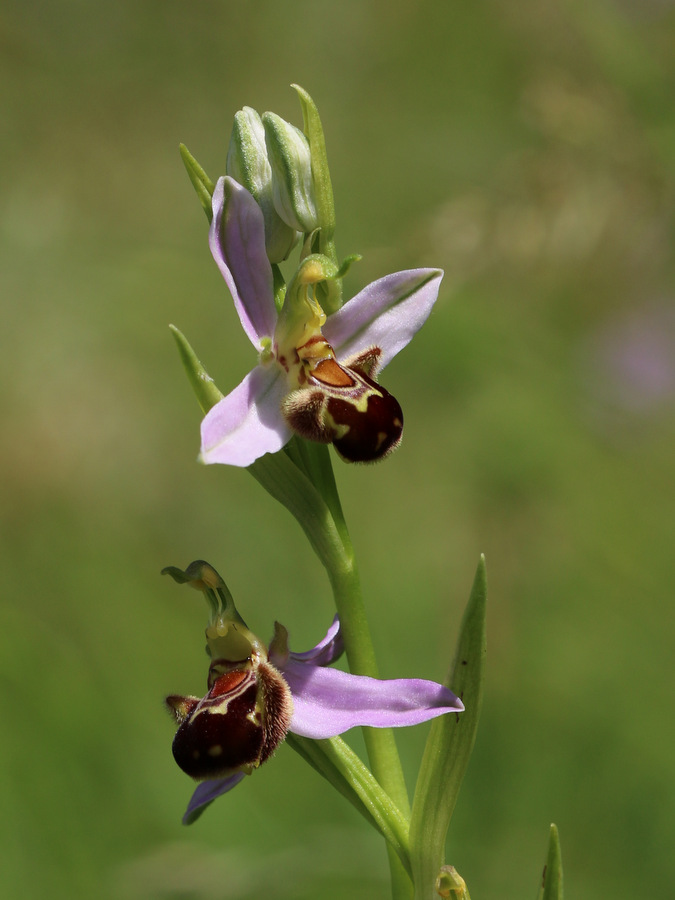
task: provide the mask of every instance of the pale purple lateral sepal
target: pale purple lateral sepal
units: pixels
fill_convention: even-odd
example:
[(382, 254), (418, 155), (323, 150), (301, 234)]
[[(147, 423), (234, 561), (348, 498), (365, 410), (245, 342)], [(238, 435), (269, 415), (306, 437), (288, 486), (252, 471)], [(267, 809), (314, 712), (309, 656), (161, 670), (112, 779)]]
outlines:
[(251, 465), (255, 460), (266, 453), (275, 453), (287, 443), (292, 434), (282, 415), (281, 403), (288, 390), (283, 373), (276, 365), (258, 366), (252, 370), (234, 390), (215, 405), (203, 419), (201, 427), (202, 444), (200, 458), (206, 464), (221, 463), (244, 467)]
[(259, 350), (261, 338), (273, 336), (277, 318), (277, 314), (274, 302), (272, 270), (265, 249), (264, 221), (262, 211), (250, 193), (230, 177), (221, 177), (216, 184), (212, 200), (213, 216), (209, 236), (209, 245), (213, 256), (228, 286), (243, 328), (253, 345)]
[(205, 807), (218, 797), (235, 787), (246, 775), (242, 772), (238, 772), (228, 777), (204, 781), (200, 783), (194, 792), (182, 820), (185, 825), (191, 824), (201, 813)]
[(317, 666), (328, 666), (342, 655), (344, 651), (344, 645), (341, 634), (339, 617), (336, 615), (325, 637), (311, 650), (300, 653), (290, 651), (290, 658), (299, 662), (303, 662)]
[(395, 355), (407, 345), (427, 319), (437, 298), (443, 272), (437, 269), (414, 269), (391, 274), (372, 283), (328, 318), (322, 330), (325, 337), (333, 347), (339, 359), (345, 359), (374, 345), (382, 349), (380, 368), (384, 367)]
[(461, 712), (464, 707), (460, 700), (445, 687), (434, 682), (417, 679), (380, 680), (315, 666), (291, 659), (281, 669), (292, 691), (294, 707), (290, 730), (299, 735), (316, 739), (334, 737), (356, 726), (391, 727), (411, 726), (450, 712)]

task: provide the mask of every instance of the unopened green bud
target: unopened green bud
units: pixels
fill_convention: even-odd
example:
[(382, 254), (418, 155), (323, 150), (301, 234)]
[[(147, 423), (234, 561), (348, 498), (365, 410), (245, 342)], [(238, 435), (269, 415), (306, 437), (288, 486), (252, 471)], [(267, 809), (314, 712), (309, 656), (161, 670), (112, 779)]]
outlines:
[(272, 170), (267, 154), (265, 139), (265, 131), (259, 114), (251, 107), (245, 107), (235, 114), (233, 128), (227, 156), (226, 172), (250, 192), (262, 210), (264, 219), (266, 250), (269, 261), (276, 264), (286, 258), (298, 239), (297, 231), (284, 221), (275, 208), (273, 196), (273, 183)]
[(313, 182), (310, 147), (308, 140), (301, 131), (275, 114), (266, 111), (262, 118), (268, 157), (272, 167), (274, 201), (277, 211), (286, 223), (298, 231), (311, 234), (319, 226)]

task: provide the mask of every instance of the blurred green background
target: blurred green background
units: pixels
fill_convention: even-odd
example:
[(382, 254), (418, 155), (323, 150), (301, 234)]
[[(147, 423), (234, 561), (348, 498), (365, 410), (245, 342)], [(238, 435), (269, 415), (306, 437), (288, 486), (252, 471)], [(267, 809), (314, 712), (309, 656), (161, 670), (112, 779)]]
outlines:
[[(447, 273), (431, 322), (386, 373), (385, 384), (402, 401), (407, 425), (403, 447), (377, 468), (336, 468), (363, 575), (383, 675), (443, 677), (480, 552), (487, 556), (490, 590), (488, 684), (476, 749), (451, 827), (448, 858), (466, 878), (474, 897), (535, 897), (552, 820), (560, 827), (568, 896), (583, 900), (608, 896), (671, 897), (675, 881), (674, 620), (675, 330), (672, 205), (675, 170), (675, 28), (668, 0), (340, 2), (120, 0), (113, 2), (7, 0), (0, 15), (2, 441), (0, 870), (4, 896), (15, 898), (292, 898), (385, 898), (389, 888), (380, 838), (288, 748), (187, 830), (179, 822), (192, 787), (171, 757), (172, 724), (161, 705), (167, 692), (201, 693), (206, 674), (202, 640), (207, 611), (197, 596), (158, 576), (161, 568), (205, 557), (224, 574), (249, 625), (264, 638), (280, 618), (299, 649), (311, 646), (333, 616), (326, 579), (296, 524), (241, 470), (196, 466), (199, 417), (166, 324), (182, 328), (223, 390), (236, 384), (254, 361), (208, 247), (206, 221), (177, 154), (183, 140), (213, 177), (223, 172), (232, 114), (244, 104), (302, 121), (291, 81), (311, 91), (323, 117), (337, 203), (339, 252), (365, 256), (349, 275), (348, 291), (399, 268), (439, 264)], [(399, 734), (411, 789), (427, 730)]]

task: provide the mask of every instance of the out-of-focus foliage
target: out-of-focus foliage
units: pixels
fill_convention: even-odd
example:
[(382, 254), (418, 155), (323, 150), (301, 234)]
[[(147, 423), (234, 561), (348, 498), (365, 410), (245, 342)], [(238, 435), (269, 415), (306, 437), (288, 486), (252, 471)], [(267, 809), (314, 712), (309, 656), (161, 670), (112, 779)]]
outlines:
[[(292, 81), (309, 89), (323, 115), (336, 199), (338, 253), (363, 253), (346, 282), (351, 291), (396, 268), (439, 264), (448, 272), (433, 319), (383, 379), (405, 408), (406, 432), (401, 450), (378, 468), (338, 468), (384, 675), (443, 677), (480, 551), (487, 555), (490, 589), (487, 693), (474, 754), (451, 827), (448, 855), (476, 896), (535, 896), (551, 820), (559, 825), (568, 891), (579, 900), (626, 894), (669, 898), (674, 881), (675, 756), (673, 752), (675, 333), (672, 208), (675, 159), (675, 10), (667, 0), (460, 3), (456, 0), (311, 2), (130, 0), (103, 3), (8, 0), (0, 18), (1, 150), (0, 241), (2, 465), (0, 646), (3, 728), (0, 744), (0, 868), (7, 897), (129, 900), (386, 897), (386, 858), (377, 835), (288, 748), (187, 830), (178, 823), (192, 788), (171, 759), (172, 724), (161, 707), (164, 693), (203, 692), (205, 609), (158, 575), (161, 568), (204, 556), (222, 571), (254, 632), (270, 635), (276, 617), (306, 646), (332, 616), (326, 580), (296, 526), (244, 472), (196, 466), (199, 415), (166, 325), (181, 327), (223, 390), (237, 383), (254, 361), (206, 243), (206, 222), (177, 154), (183, 140), (213, 178), (223, 172), (232, 116), (244, 104), (301, 122)], [(420, 727), (400, 736), (411, 785), (426, 731)]]

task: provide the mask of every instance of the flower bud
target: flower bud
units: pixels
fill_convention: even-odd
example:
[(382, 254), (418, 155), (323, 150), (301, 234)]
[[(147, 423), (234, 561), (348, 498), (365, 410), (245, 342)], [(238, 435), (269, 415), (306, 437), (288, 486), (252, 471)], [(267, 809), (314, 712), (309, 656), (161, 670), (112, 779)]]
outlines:
[(297, 231), (312, 233), (319, 225), (312, 173), (310, 145), (304, 134), (298, 129), (275, 114), (266, 111), (262, 118), (268, 157), (272, 168), (273, 197), (277, 211), (284, 221)]
[(250, 192), (262, 210), (264, 219), (266, 252), (271, 263), (278, 263), (286, 258), (298, 239), (297, 231), (285, 222), (276, 210), (273, 198), (273, 178), (265, 142), (265, 131), (259, 114), (251, 107), (245, 107), (235, 114), (233, 127), (227, 157), (226, 172)]

